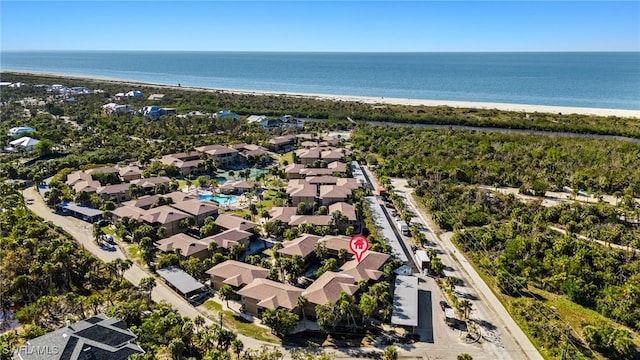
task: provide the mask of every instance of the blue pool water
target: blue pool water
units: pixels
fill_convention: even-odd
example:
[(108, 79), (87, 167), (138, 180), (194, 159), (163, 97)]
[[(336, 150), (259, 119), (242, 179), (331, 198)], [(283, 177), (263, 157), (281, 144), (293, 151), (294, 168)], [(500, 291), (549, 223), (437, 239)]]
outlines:
[(237, 196), (233, 195), (200, 195), (199, 198), (201, 200), (215, 201), (221, 205), (229, 205), (235, 203), (237, 200)]
[(218, 185), (220, 185), (224, 184), (227, 180), (227, 178), (222, 176), (219, 176), (215, 177), (216, 182), (217, 180)]

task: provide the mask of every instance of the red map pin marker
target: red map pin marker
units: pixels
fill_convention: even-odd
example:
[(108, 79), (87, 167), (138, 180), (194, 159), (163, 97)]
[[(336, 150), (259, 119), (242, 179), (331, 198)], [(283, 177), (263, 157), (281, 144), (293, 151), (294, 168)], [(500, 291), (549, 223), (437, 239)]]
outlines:
[(364, 253), (368, 250), (369, 244), (368, 239), (364, 236), (360, 234), (355, 235), (351, 238), (349, 243), (351, 252), (356, 255), (356, 261), (360, 262)]

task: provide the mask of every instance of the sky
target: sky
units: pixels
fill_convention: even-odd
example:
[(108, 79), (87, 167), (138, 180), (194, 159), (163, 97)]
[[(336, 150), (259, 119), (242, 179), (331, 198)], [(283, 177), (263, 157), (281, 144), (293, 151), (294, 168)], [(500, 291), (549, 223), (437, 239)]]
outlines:
[(640, 1), (565, 1), (535, 1), (531, 2), (509, 1), (486, 2), (388, 1), (198, 1), (90, 1), (13, 1), (1, 0), (0, 5), (0, 50), (163, 50), (186, 51), (303, 51), (382, 52), (571, 51), (640, 51)]

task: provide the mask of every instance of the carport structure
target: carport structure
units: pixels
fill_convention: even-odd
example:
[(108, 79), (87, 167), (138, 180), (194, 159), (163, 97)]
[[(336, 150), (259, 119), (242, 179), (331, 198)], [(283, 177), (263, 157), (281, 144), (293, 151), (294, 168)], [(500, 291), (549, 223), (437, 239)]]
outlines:
[(175, 266), (170, 266), (168, 267), (156, 270), (157, 274), (161, 276), (171, 288), (177, 291), (182, 296), (187, 299), (204, 291), (205, 285), (201, 283), (184, 271)]
[(97, 209), (91, 207), (79, 205), (75, 203), (71, 202), (64, 202), (56, 205), (57, 209), (64, 214), (70, 214), (77, 218), (93, 223), (101, 219), (103, 212)]
[(393, 306), (391, 323), (393, 325), (411, 328), (412, 333), (418, 325), (418, 278), (413, 276), (396, 275), (393, 302)]

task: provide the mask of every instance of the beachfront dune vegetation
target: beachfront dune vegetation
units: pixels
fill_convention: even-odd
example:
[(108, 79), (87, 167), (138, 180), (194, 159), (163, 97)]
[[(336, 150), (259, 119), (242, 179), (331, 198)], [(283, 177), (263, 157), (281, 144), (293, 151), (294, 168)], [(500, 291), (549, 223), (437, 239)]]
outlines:
[[(420, 124), (460, 125), (515, 129), (528, 129), (545, 131), (616, 135), (640, 138), (640, 119), (569, 114), (503, 111), (491, 109), (457, 108), (445, 106), (416, 106), (366, 103), (354, 101), (336, 101), (310, 96), (288, 96), (280, 94), (263, 95), (250, 93), (234, 93), (227, 91), (185, 88), (172, 86), (158, 87), (153, 85), (119, 81), (98, 80), (1, 72), (0, 76), (3, 81), (20, 81), (32, 84), (43, 84), (64, 83), (93, 88), (99, 88), (105, 91), (104, 96), (111, 95), (133, 88), (140, 89), (144, 94), (159, 93), (165, 94), (164, 100), (154, 101), (154, 105), (176, 108), (180, 112), (196, 111), (213, 112), (223, 109), (229, 109), (240, 115), (262, 114), (270, 116), (292, 115), (297, 117), (321, 119), (344, 120), (348, 117), (355, 121), (384, 121)], [(135, 105), (147, 105), (146, 96), (141, 99), (128, 100)]]
[[(468, 257), (501, 299), (514, 318), (546, 357), (557, 358), (570, 354), (572, 358), (595, 358), (636, 359), (640, 343), (640, 244), (640, 202), (634, 199), (640, 195), (640, 175), (637, 164), (640, 146), (626, 142), (440, 130), (424, 130), (365, 126), (352, 132), (351, 140), (357, 157), (364, 162), (375, 163), (378, 176), (383, 178), (404, 177), (414, 186), (416, 199), (428, 210), (439, 230), (453, 232), (452, 240)], [(544, 191), (562, 190), (565, 185), (602, 195), (616, 194), (613, 203), (595, 200), (590, 203), (579, 203), (571, 191), (563, 201), (543, 206)], [(538, 187), (537, 197), (514, 193), (504, 194), (497, 190), (501, 185), (524, 189)]]

